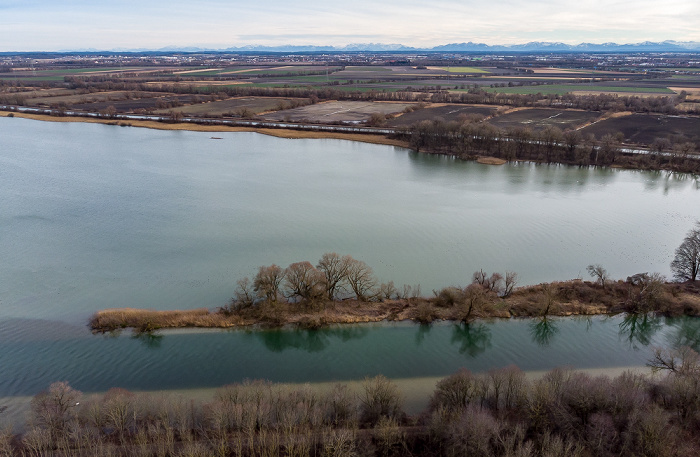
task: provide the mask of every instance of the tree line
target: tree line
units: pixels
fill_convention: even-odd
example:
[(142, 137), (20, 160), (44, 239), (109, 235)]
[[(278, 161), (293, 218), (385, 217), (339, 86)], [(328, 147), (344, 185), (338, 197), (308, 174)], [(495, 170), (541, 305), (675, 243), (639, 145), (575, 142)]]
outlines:
[(657, 140), (651, 146), (649, 154), (633, 154), (624, 152), (622, 144), (624, 138), (621, 133), (615, 134), (607, 134), (598, 140), (593, 134), (585, 135), (576, 130), (562, 130), (555, 126), (547, 126), (540, 131), (522, 127), (500, 129), (478, 118), (465, 118), (462, 122), (458, 121), (425, 120), (397, 132), (395, 137), (408, 141), (413, 149), (420, 151), (446, 154), (468, 159), (481, 154), (509, 160), (529, 160), (549, 163), (551, 162), (578, 165), (600, 165), (607, 166), (615, 164), (635, 168), (659, 169), (666, 168), (678, 171), (695, 173), (700, 172), (700, 158), (696, 153), (695, 144), (688, 142), (673, 143), (669, 140)]

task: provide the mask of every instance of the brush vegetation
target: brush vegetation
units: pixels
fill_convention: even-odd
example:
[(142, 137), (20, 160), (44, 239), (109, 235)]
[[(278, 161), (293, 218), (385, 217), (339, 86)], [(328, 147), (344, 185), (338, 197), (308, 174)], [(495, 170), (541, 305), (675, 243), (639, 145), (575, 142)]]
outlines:
[(467, 287), (452, 286), (433, 291), (432, 297), (422, 296), (420, 285), (405, 285), (398, 287), (392, 282), (379, 283), (368, 265), (347, 255), (326, 252), (315, 267), (308, 261), (294, 263), (285, 268), (275, 265), (261, 266), (252, 280), (247, 277), (239, 280), (230, 303), (215, 310), (202, 309), (173, 311), (160, 311), (126, 308), (99, 311), (90, 318), (89, 326), (95, 332), (109, 332), (131, 327), (135, 332), (151, 332), (159, 329), (191, 327), (222, 328), (253, 326), (279, 327), (290, 324), (304, 328), (316, 328), (336, 324), (405, 320), (427, 323), (437, 320), (469, 322), (479, 318), (496, 318), (558, 316), (653, 312), (666, 315), (700, 315), (700, 295), (695, 282), (671, 283), (658, 274), (640, 273), (623, 280), (611, 281), (602, 265), (590, 265), (587, 270), (596, 281), (571, 280), (516, 288), (518, 274), (511, 272), (486, 274), (483, 270), (476, 271)]
[(404, 412), (402, 394), (392, 381), (382, 376), (366, 379), (359, 390), (340, 383), (324, 391), (305, 386), (282, 386), (263, 381), (248, 381), (219, 388), (209, 402), (168, 394), (137, 394), (116, 387), (101, 395), (84, 395), (64, 382), (56, 382), (32, 399), (29, 421), (22, 434), (0, 433), (0, 456), (141, 456), (145, 457), (224, 456), (460, 456), (665, 456), (697, 456), (700, 449), (700, 356), (687, 346), (677, 350), (657, 351), (648, 366), (664, 374), (652, 377), (628, 371), (614, 378), (557, 368), (534, 380), (513, 365), (476, 374), (463, 369), (437, 383), (426, 410), (413, 416)]

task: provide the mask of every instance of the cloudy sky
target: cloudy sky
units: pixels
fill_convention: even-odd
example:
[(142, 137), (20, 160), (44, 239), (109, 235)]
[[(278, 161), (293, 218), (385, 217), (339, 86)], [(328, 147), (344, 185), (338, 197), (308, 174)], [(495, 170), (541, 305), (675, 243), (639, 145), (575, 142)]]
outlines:
[(256, 1), (182, 0), (0, 0), (0, 51), (46, 51), (75, 49), (158, 48), (168, 46), (194, 46), (220, 48), (253, 44), (264, 45), (344, 45), (354, 43), (397, 43), (419, 47), (470, 41), (491, 44), (512, 44), (533, 41), (561, 41), (569, 44), (614, 42), (623, 43), (670, 40), (685, 41), (700, 41), (700, 1), (696, 0), (432, 0), (355, 0), (343, 2), (328, 0), (262, 0)]

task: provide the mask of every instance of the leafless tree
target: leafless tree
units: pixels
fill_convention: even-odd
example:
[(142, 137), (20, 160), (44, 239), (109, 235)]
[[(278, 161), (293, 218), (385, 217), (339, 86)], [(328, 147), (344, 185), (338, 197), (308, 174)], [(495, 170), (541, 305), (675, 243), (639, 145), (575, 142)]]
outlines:
[(671, 269), (675, 278), (680, 281), (696, 281), (700, 272), (700, 221), (696, 223), (696, 227), (689, 232), (681, 244), (676, 250), (674, 259), (671, 264)]
[(297, 297), (306, 300), (312, 300), (320, 297), (323, 293), (323, 284), (324, 278), (323, 274), (319, 271), (308, 261), (304, 261), (291, 264), (286, 270), (285, 277), (285, 286), (287, 297)]
[(274, 264), (270, 266), (261, 266), (253, 282), (253, 286), (259, 297), (265, 299), (270, 302), (276, 302), (280, 293), (280, 285), (284, 278), (284, 270), (280, 267)]
[(82, 393), (70, 387), (67, 382), (55, 382), (46, 390), (40, 393), (33, 398), (31, 402), (31, 415), (33, 424), (48, 430), (54, 443), (66, 430), (69, 423), (74, 417), (75, 408), (79, 403)]
[(372, 270), (365, 262), (350, 258), (347, 273), (347, 280), (351, 288), (359, 301), (367, 301), (371, 296), (373, 291), (377, 284), (377, 282)]
[(488, 280), (485, 272), (481, 269), (478, 271), (474, 272), (472, 282), (483, 286), (486, 286)]
[(234, 293), (234, 302), (239, 308), (243, 308), (251, 306), (254, 304), (256, 296), (253, 287), (249, 278), (245, 277), (237, 282), (237, 287)]
[(472, 314), (479, 311), (486, 301), (486, 289), (478, 284), (471, 284), (464, 289), (463, 299), (464, 301), (463, 306), (462, 321), (468, 322)]
[(608, 274), (605, 268), (604, 268), (599, 264), (592, 264), (587, 266), (586, 270), (587, 270), (590, 276), (596, 278), (596, 282), (600, 283), (604, 289), (606, 282), (608, 279)]
[(700, 376), (700, 355), (690, 347), (684, 346), (677, 349), (664, 349), (658, 348), (655, 350), (653, 358), (647, 364), (654, 371), (664, 370), (677, 375), (686, 376), (691, 376), (695, 377)]
[(352, 257), (347, 255), (342, 257), (334, 252), (331, 253), (324, 253), (316, 267), (324, 274), (324, 283), (328, 300), (334, 300), (339, 289), (342, 288), (342, 283), (347, 280), (347, 276), (348, 270)]
[(506, 271), (506, 274), (504, 282), (504, 287), (502, 295), (504, 297), (509, 297), (512, 293), (518, 281), (518, 276), (516, 272)]

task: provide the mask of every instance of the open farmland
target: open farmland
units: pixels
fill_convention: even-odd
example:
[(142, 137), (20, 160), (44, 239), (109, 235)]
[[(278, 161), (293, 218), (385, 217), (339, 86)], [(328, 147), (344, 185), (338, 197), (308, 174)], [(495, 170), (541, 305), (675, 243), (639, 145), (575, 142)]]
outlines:
[(553, 126), (563, 130), (570, 129), (574, 129), (592, 121), (599, 117), (601, 113), (587, 111), (573, 110), (543, 109), (525, 109), (515, 110), (505, 114), (497, 116), (487, 121), (498, 128), (509, 129), (520, 127), (526, 127), (535, 130), (541, 130), (548, 126)]
[(316, 123), (351, 122), (366, 122), (374, 113), (387, 114), (394, 114), (402, 112), (405, 108), (412, 105), (411, 103), (360, 102), (352, 101), (331, 101), (292, 109), (284, 110), (265, 115), (265, 119), (277, 121), (292, 121), (297, 122), (303, 120)]
[(499, 109), (494, 106), (474, 105), (448, 104), (434, 107), (429, 106), (406, 113), (388, 121), (387, 125), (395, 127), (409, 126), (418, 122), (426, 120), (441, 120), (446, 122), (459, 121), (466, 116), (474, 115), (488, 117), (494, 114)]
[(658, 96), (661, 95), (675, 95), (674, 91), (666, 87), (614, 86), (602, 86), (586, 84), (536, 84), (508, 87), (501, 87), (483, 88), (487, 91), (492, 92), (511, 94), (521, 94), (525, 95), (534, 94), (555, 94), (562, 95), (568, 93), (584, 92), (588, 94), (600, 94), (639, 95), (637, 94)]
[[(291, 106), (303, 105), (309, 103), (308, 99), (265, 97), (238, 97), (225, 100), (183, 106), (176, 109), (186, 115), (199, 116), (218, 116), (230, 114), (239, 114), (244, 111), (254, 114), (259, 114), (264, 112), (288, 108)], [(164, 113), (170, 110), (163, 110), (158, 112)]]
[(649, 145), (657, 139), (673, 139), (675, 143), (687, 141), (695, 143), (696, 147), (700, 147), (700, 117), (682, 116), (649, 115), (644, 114), (633, 114), (626, 116), (608, 118), (595, 123), (581, 130), (585, 134), (593, 134), (597, 138), (601, 138), (607, 134), (615, 134), (620, 131), (625, 137), (625, 142), (645, 145)]

